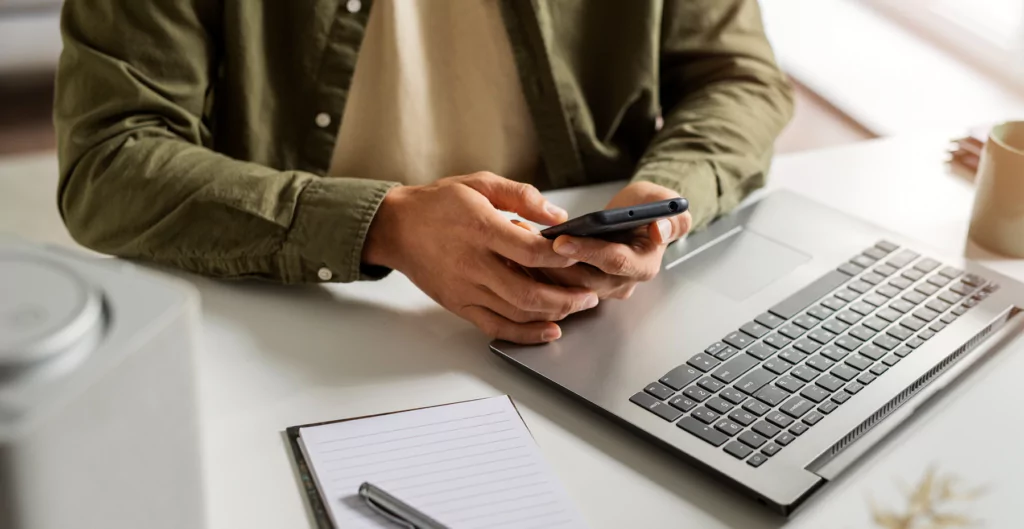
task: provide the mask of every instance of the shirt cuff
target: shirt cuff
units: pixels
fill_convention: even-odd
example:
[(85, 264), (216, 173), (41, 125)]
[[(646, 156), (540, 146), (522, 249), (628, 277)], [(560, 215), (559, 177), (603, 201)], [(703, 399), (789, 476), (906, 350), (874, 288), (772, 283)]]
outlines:
[(348, 282), (379, 279), (387, 275), (391, 270), (381, 267), (363, 267), (361, 261), (363, 246), (371, 223), (381, 202), (388, 191), (398, 184), (394, 182), (352, 178), (322, 177), (310, 182), (299, 195), (298, 203), (290, 231), (287, 244), (295, 249), (305, 263), (302, 281), (315, 282)]
[(652, 161), (640, 166), (633, 177), (633, 181), (647, 181), (674, 190), (688, 201), (694, 229), (702, 228), (719, 214), (719, 190), (717, 174), (711, 162), (694, 162)]

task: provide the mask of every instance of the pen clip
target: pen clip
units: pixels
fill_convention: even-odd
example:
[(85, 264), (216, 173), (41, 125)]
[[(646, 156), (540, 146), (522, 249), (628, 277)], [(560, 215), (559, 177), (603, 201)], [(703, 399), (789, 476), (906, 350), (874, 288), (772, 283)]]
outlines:
[(383, 506), (379, 505), (369, 496), (365, 494), (360, 494), (363, 498), (371, 510), (392, 522), (393, 523), (407, 529), (417, 529), (414, 524), (405, 520), (396, 514), (391, 512)]

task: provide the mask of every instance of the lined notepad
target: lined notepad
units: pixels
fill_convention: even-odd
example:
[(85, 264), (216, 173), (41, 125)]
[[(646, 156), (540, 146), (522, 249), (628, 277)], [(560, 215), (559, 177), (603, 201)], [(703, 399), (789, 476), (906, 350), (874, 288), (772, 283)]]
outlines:
[(453, 529), (473, 529), (584, 528), (584, 524), (559, 484), (543, 461), (536, 444), (509, 398), (497, 397), (300, 428), (299, 435), (300, 445), (334, 525), (339, 529), (395, 527), (366, 506), (356, 493), (359, 485), (367, 480)]

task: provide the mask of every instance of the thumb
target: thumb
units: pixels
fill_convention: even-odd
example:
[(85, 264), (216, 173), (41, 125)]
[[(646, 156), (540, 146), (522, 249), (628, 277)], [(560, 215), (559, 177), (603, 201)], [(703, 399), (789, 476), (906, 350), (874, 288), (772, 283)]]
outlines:
[(478, 173), (467, 178), (462, 182), (485, 196), (493, 206), (501, 210), (513, 212), (528, 220), (542, 224), (552, 225), (566, 221), (568, 216), (563, 209), (549, 202), (534, 186), (514, 181), (489, 173)]
[(653, 241), (660, 245), (668, 244), (678, 239), (684, 235), (689, 231), (692, 224), (692, 216), (688, 211), (681, 214), (668, 218), (659, 220), (653, 223), (648, 226), (648, 234)]

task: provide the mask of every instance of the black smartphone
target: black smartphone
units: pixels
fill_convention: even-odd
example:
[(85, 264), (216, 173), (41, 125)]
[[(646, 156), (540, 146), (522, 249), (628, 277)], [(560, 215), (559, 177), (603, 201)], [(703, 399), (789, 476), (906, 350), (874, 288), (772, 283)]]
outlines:
[(625, 231), (685, 212), (688, 208), (688, 201), (683, 197), (626, 207), (593, 212), (582, 216), (571, 219), (561, 224), (547, 228), (540, 233), (548, 239), (554, 239), (561, 235), (567, 235), (581, 237), (592, 237)]

